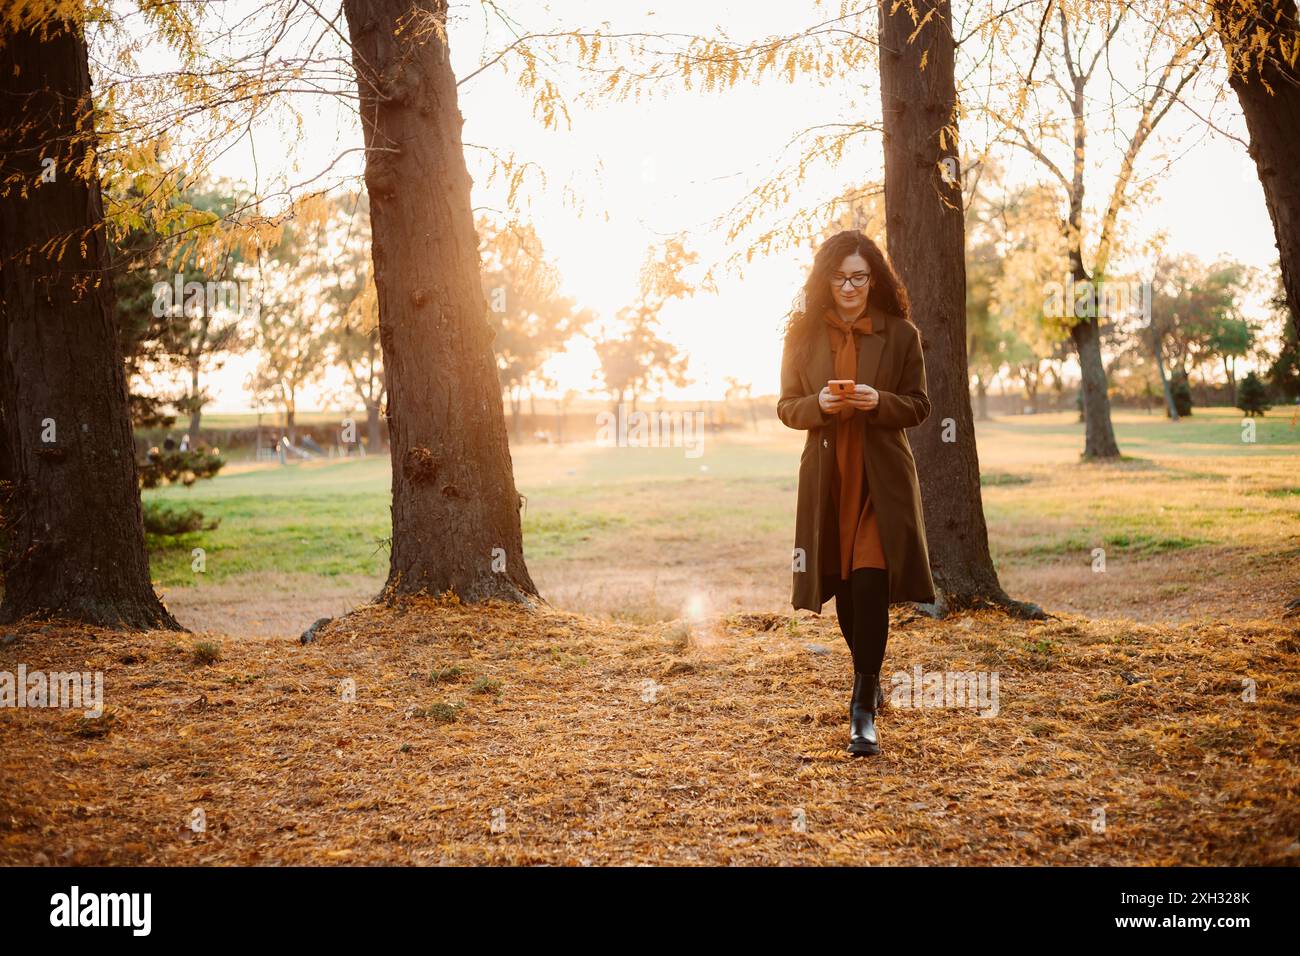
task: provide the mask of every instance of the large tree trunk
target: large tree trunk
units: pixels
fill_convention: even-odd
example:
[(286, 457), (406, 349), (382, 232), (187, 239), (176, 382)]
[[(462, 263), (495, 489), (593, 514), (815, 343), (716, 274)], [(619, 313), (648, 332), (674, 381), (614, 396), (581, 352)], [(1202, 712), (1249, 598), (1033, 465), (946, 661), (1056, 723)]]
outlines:
[(1295, 0), (1215, 0), (1216, 25), (1230, 63), (1229, 82), (1236, 94), (1245, 117), (1250, 141), (1250, 154), (1254, 159), (1275, 233), (1286, 299), (1295, 329), (1300, 336), (1300, 69), (1292, 65), (1280, 46), (1286, 41), (1293, 54), (1300, 31)]
[[(912, 316), (922, 333), (932, 416), (910, 436), (917, 463), (938, 613), (965, 607), (1000, 605), (1019, 613), (1042, 615), (1038, 608), (1011, 600), (1001, 588), (989, 551), (968, 383), (963, 215), (956, 136), (954, 49), (948, 0), (916, 0), (915, 9), (919, 18), (934, 13), (919, 31), (906, 5), (880, 4), (880, 68), (884, 138), (886, 223), (888, 252), (911, 297)], [(954, 424), (956, 441), (943, 441), (948, 419)]]
[(523, 560), (519, 495), (514, 482), (490, 327), (481, 286), (477, 236), (470, 207), (470, 180), (464, 160), (456, 86), (445, 38), (446, 0), (345, 0), (366, 148), (366, 177), (373, 227), (373, 255), (389, 406), (393, 529), (390, 572), (384, 595), (390, 600), (405, 594), (452, 591), (467, 602), (495, 598), (527, 602), (537, 593)]
[(37, 32), (7, 28), (0, 49), (0, 201), (0, 392), (10, 485), (3, 506), (8, 549), (4, 564), (5, 590), (0, 618), (9, 622), (30, 614), (50, 614), (94, 624), (138, 628), (179, 628), (151, 588), (123, 361), (114, 318), (113, 286), (109, 277), (97, 166), (92, 163), (85, 180), (78, 177), (77, 167), (94, 147), (87, 52), (80, 25), (47, 20)]

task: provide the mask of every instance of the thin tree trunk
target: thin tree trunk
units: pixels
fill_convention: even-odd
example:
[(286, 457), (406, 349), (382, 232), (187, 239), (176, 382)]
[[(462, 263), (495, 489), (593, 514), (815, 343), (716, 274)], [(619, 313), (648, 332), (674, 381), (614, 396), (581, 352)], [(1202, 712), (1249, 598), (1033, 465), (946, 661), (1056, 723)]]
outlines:
[(382, 447), (382, 435), (379, 402), (371, 401), (366, 403), (367, 423), (367, 428), (369, 448), (372, 453), (379, 451)]
[[(1083, 211), (1085, 192), (1085, 169), (1087, 121), (1085, 92), (1088, 75), (1071, 70), (1072, 92), (1071, 105), (1074, 140), (1074, 153), (1069, 191), (1069, 209), (1065, 235), (1071, 274), (1076, 286), (1093, 290), (1093, 308), (1088, 316), (1071, 327), (1071, 338), (1075, 346), (1081, 369), (1082, 419), (1085, 424), (1084, 460), (1116, 459), (1120, 454), (1113, 430), (1106, 372), (1100, 349), (1100, 331), (1095, 312), (1100, 298), (1083, 263)], [(1079, 316), (1075, 301), (1065, 303), (1075, 317)], [(1068, 45), (1068, 36), (1062, 35)]]
[(1087, 461), (1119, 458), (1120, 452), (1114, 435), (1106, 374), (1100, 351), (1100, 334), (1096, 318), (1075, 324), (1071, 329), (1071, 337), (1076, 347), (1080, 361), (1083, 402), (1083, 420), (1085, 424), (1085, 447), (1083, 456)]
[(296, 409), (295, 402), (293, 398), (286, 399), (285, 410), (286, 433), (291, 445), (296, 445), (296, 435), (295, 431)]
[[(0, 620), (13, 621), (31, 614), (48, 614), (98, 625), (180, 629), (152, 589), (146, 552), (124, 365), (117, 334), (97, 168), (92, 161), (87, 179), (78, 178), (77, 167), (94, 149), (87, 50), (80, 25), (47, 19), (40, 31), (7, 28), (0, 49), (0, 173), (7, 186), (0, 196), (0, 392), (10, 485), (3, 506), (7, 544)], [(54, 179), (41, 180), (49, 158)]]
[[(948, 0), (916, 0), (915, 9), (920, 19), (934, 13), (918, 31), (906, 5), (880, 4), (880, 62), (888, 252), (911, 297), (912, 315), (922, 334), (932, 415), (911, 436), (921, 488), (930, 560), (936, 588), (936, 613), (964, 607), (998, 605), (1023, 614), (1042, 615), (1039, 608), (1011, 600), (1001, 587), (989, 552), (969, 391), (965, 319), (964, 219), (957, 161), (954, 46)], [(956, 441), (942, 440), (948, 421), (955, 427)]]
[(1166, 407), (1167, 417), (1171, 420), (1176, 422), (1180, 420), (1172, 393), (1171, 385), (1164, 366), (1160, 336), (1153, 324), (1151, 333), (1153, 353), (1160, 380)]
[(1032, 413), (1036, 415), (1039, 411), (1038, 398), (1038, 380), (1027, 377), (1025, 382), (1026, 398)]
[(198, 361), (191, 361), (191, 395), (193, 403), (191, 407), (191, 414), (188, 431), (191, 448), (197, 448), (202, 415), (202, 407), (198, 404), (199, 386), (199, 368)]
[(470, 204), (470, 180), (464, 160), (455, 78), (445, 37), (446, 0), (344, 0), (360, 97), (360, 112), (366, 148), (366, 180), (373, 226), (373, 256), (389, 407), (393, 530), (390, 571), (383, 597), (451, 591), (467, 602), (495, 598), (529, 603), (537, 592), (523, 559), (519, 496), (514, 481), (495, 358), (480, 279), (478, 244)]
[(1293, 324), (1300, 337), (1300, 70), (1281, 48), (1287, 42), (1292, 58), (1300, 29), (1295, 0), (1215, 0), (1216, 25), (1230, 62), (1229, 82), (1236, 94), (1246, 121), (1250, 145), (1274, 229), (1286, 299)]

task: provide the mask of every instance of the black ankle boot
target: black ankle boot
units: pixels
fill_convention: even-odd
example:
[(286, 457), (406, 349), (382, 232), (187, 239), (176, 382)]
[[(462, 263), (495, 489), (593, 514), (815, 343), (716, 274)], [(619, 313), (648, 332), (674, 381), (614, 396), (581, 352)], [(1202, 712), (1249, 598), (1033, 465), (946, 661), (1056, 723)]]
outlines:
[(850, 711), (851, 734), (847, 752), (856, 755), (873, 755), (880, 753), (875, 722), (875, 715), (878, 685), (878, 675), (855, 672)]

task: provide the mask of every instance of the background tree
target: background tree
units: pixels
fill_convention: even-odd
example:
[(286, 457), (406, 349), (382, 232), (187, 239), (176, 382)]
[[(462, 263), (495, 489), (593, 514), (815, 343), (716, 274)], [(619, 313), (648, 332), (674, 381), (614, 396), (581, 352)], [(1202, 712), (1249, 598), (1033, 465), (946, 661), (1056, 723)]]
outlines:
[(1237, 400), (1236, 361), (1247, 356), (1254, 341), (1254, 330), (1246, 320), (1238, 318), (1225, 318), (1217, 322), (1210, 336), (1209, 353), (1219, 359), (1222, 364), (1229, 389), (1229, 401), (1235, 405)]
[[(248, 283), (240, 268), (245, 258), (239, 244), (231, 242), (231, 231), (241, 228), (236, 210), (243, 192), (227, 184), (200, 185), (174, 191), (165, 219), (134, 217), (113, 234), (113, 276), (120, 341), (126, 363), (134, 424), (143, 428), (170, 427), (175, 421), (173, 410), (188, 414), (190, 446), (197, 447), (203, 406), (210, 400), (202, 386), (202, 376), (221, 367), (227, 355), (244, 347), (244, 310), (249, 306)], [(182, 388), (167, 388), (173, 375), (184, 376)]]
[(559, 294), (559, 273), (546, 261), (542, 243), (531, 225), (513, 222), (499, 228), (483, 217), (478, 226), (484, 295), (488, 301), (490, 322), (495, 332), (493, 343), (501, 386), (510, 405), (512, 431), (518, 439), (522, 392), (540, 386), (542, 365), (593, 319), (591, 311), (577, 309), (573, 300)]
[[(1105, 316), (1096, 309), (1101, 296), (1086, 294), (1105, 285), (1120, 238), (1121, 214), (1135, 199), (1139, 157), (1157, 127), (1212, 54), (1207, 46), (1171, 35), (1172, 7), (1155, 7), (1147, 23), (1143, 11), (1133, 16), (1130, 4), (1067, 8), (1048, 4), (1045, 14), (1025, 10), (1021, 18), (1042, 17), (1030, 58), (1024, 57), (1025, 44), (1011, 30), (1004, 33), (1017, 53), (1004, 60), (1017, 74), (1017, 101), (993, 112), (1005, 125), (1008, 141), (1033, 156), (1060, 190), (1065, 210), (1062, 233), (1070, 277), (1081, 297), (1063, 302), (1066, 320), (1080, 363), (1085, 424), (1085, 460), (1117, 458), (1120, 454), (1111, 419), (1108, 381), (1102, 355)], [(1085, 221), (1090, 137), (1120, 136), (1125, 146), (1094, 226)], [(1113, 75), (1113, 63), (1131, 61), (1133, 47), (1140, 52), (1135, 86)], [(1088, 91), (1101, 68), (1111, 81), (1101, 97)], [(1034, 75), (1039, 62), (1046, 63), (1046, 78)], [(1115, 39), (1126, 24), (1123, 47)]]
[(113, 282), (115, 295), (115, 315), (121, 349), (124, 359), (132, 424), (137, 429), (170, 428), (175, 422), (175, 403), (180, 396), (156, 381), (155, 371), (169, 366), (164, 341), (169, 313), (155, 314), (156, 285), (167, 280), (162, 268), (164, 239), (150, 223), (142, 222), (137, 226), (121, 230), (112, 243)]
[(659, 336), (659, 318), (646, 307), (631, 307), (620, 310), (617, 317), (621, 325), (618, 335), (603, 334), (593, 342), (599, 361), (599, 375), (616, 408), (631, 398), (631, 409), (635, 411), (642, 395), (655, 386), (685, 385), (688, 359), (676, 346)]
[(1167, 356), (1168, 369), (1188, 382), (1191, 371), (1199, 370), (1207, 383), (1216, 360), (1223, 365), (1231, 387), (1236, 359), (1247, 355), (1254, 340), (1254, 329), (1241, 315), (1241, 300), (1253, 284), (1252, 275), (1239, 263), (1228, 261), (1207, 265), (1194, 256), (1185, 254), (1177, 257), (1162, 257), (1157, 263), (1151, 298), (1151, 321), (1152, 353)]
[(1002, 261), (995, 238), (980, 228), (980, 224), (971, 213), (979, 207), (974, 203), (967, 206), (967, 252), (966, 315), (967, 349), (969, 373), (974, 382), (976, 420), (989, 420), (987, 393), (991, 381), (996, 378), (1006, 361), (1005, 348), (1007, 342), (993, 305), (993, 296)]
[(329, 363), (344, 370), (347, 382), (348, 405), (359, 402), (365, 410), (367, 425), (367, 441), (371, 451), (382, 449), (381, 417), (386, 388), (379, 332), (378, 302), (371, 266), (372, 235), (368, 199), (363, 191), (349, 191), (331, 199), (328, 216), (328, 252), (324, 266), (328, 271), (328, 279), (322, 294), (329, 313), (324, 335)]
[(1300, 398), (1300, 336), (1295, 323), (1290, 321), (1289, 307), (1280, 269), (1276, 272), (1274, 291), (1270, 301), (1274, 319), (1281, 327), (1281, 342), (1276, 355), (1268, 365), (1266, 377), (1269, 384), (1280, 394), (1293, 402)]
[(600, 363), (599, 374), (606, 390), (614, 400), (615, 410), (631, 396), (632, 410), (636, 409), (639, 398), (650, 388), (686, 384), (687, 357), (677, 347), (660, 336), (660, 313), (669, 300), (694, 295), (697, 290), (709, 286), (689, 281), (685, 274), (698, 260), (698, 254), (687, 250), (681, 239), (670, 239), (662, 248), (649, 253), (641, 271), (641, 297), (638, 304), (621, 309), (617, 316), (619, 330), (615, 335), (604, 330), (593, 344)]
[(745, 381), (733, 376), (728, 376), (723, 378), (726, 386), (725, 398), (728, 403), (744, 401), (751, 424), (752, 429), (757, 430), (758, 426), (757, 414), (754, 405), (752, 391), (752, 383)]
[(303, 281), (288, 267), (278, 263), (270, 273), (271, 283), (263, 283), (263, 299), (259, 304), (253, 335), (259, 361), (247, 380), (250, 391), (279, 406), (283, 410), (286, 434), (291, 444), (296, 443), (296, 417), (298, 397), (305, 386), (318, 379), (325, 367), (328, 325), (315, 308), (316, 303), (303, 295)]
[[(161, 326), (162, 351), (180, 367), (187, 379), (185, 393), (174, 402), (178, 410), (189, 416), (188, 433), (192, 448), (198, 444), (203, 408), (211, 399), (202, 386), (203, 375), (221, 368), (227, 355), (244, 347), (243, 311), (249, 304), (242, 294), (238, 270), (243, 258), (238, 247), (225, 243), (214, 243), (205, 231), (174, 244), (169, 271), (180, 277), (182, 290), (195, 282), (220, 294), (186, 295), (181, 301), (172, 301)], [(234, 215), (241, 201), (235, 190), (210, 187), (182, 194), (181, 201), (188, 203), (204, 223), (213, 224)], [(172, 273), (161, 279), (174, 287)]]
[(1272, 407), (1267, 400), (1267, 392), (1263, 382), (1255, 371), (1250, 371), (1242, 382), (1239, 395), (1235, 403), (1248, 417), (1261, 416)]
[(1059, 221), (1052, 192), (1041, 185), (1003, 189), (991, 211), (980, 218), (979, 230), (990, 237), (996, 262), (987, 267), (993, 270), (988, 296), (989, 320), (997, 330), (998, 355), (1010, 374), (1021, 383), (1031, 410), (1038, 412), (1040, 388), (1051, 378), (1059, 392), (1061, 386), (1059, 354), (1063, 343), (1068, 341), (1068, 327), (1044, 313), (1044, 290), (1060, 277), (1065, 260), (1059, 246)]
[(1170, 380), (1171, 398), (1175, 407), (1175, 418), (1192, 416), (1193, 400), (1188, 375), (1181, 368), (1172, 373)]

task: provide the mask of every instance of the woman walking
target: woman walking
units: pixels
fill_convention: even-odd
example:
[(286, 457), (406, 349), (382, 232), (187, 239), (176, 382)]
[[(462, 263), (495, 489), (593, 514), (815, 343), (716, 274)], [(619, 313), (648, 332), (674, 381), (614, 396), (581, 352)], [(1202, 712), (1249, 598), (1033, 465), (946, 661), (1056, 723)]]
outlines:
[[(934, 601), (916, 467), (904, 429), (924, 423), (930, 412), (919, 329), (911, 321), (907, 293), (877, 244), (855, 229), (833, 235), (817, 252), (802, 294), (803, 308), (792, 311), (785, 335), (778, 416), (786, 426), (807, 431), (799, 472), (791, 605), (818, 612), (833, 595), (839, 626), (851, 652), (854, 674), (850, 706), (850, 754), (879, 754), (875, 715), (884, 698), (879, 679), (888, 635), (890, 603)], [(831, 381), (854, 383), (841, 398), (830, 386)]]

